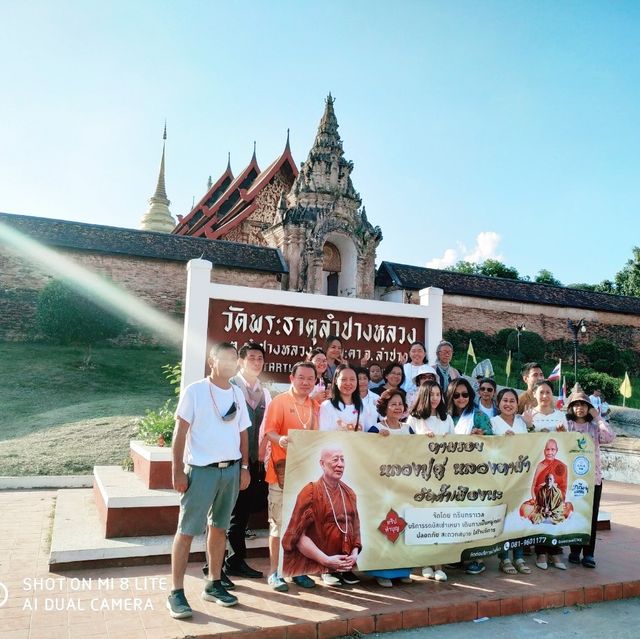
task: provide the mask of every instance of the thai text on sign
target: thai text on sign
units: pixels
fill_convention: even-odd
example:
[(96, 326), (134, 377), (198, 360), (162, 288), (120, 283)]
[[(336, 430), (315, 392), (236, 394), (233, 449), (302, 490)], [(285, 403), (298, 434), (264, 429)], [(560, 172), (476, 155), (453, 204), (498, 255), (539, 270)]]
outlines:
[(304, 358), (311, 348), (324, 345), (326, 338), (331, 335), (339, 336), (343, 344), (345, 360), (359, 361), (363, 358), (383, 364), (398, 360), (400, 355), (408, 352), (410, 344), (418, 340), (424, 342), (425, 324), (424, 319), (348, 312), (315, 308), (307, 308), (211, 299), (209, 307), (208, 337), (210, 342), (229, 341), (239, 346), (248, 341), (257, 342), (265, 348), (267, 359), (265, 370), (267, 376), (274, 381), (286, 381), (292, 364)]

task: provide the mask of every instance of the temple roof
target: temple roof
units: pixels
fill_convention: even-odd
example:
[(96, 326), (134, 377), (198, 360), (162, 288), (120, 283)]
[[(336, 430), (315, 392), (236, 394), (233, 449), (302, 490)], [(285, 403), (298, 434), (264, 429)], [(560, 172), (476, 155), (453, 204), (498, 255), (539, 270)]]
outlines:
[(409, 290), (418, 290), (432, 286), (443, 289), (445, 293), (536, 304), (632, 314), (640, 314), (640, 298), (615, 295), (510, 279), (457, 273), (449, 271), (382, 261), (376, 275), (376, 286), (387, 287), (397, 287)]
[(298, 170), (292, 156), (288, 137), (283, 152), (264, 171), (260, 171), (256, 158), (255, 150), (250, 162), (236, 179), (228, 180), (232, 176), (229, 165), (225, 172), (192, 210), (174, 229), (173, 234), (192, 235), (214, 239), (222, 237), (240, 224), (255, 211), (257, 197), (281, 169), (287, 168), (291, 171), (294, 178), (298, 175)]
[(185, 262), (198, 257), (211, 261), (214, 265), (276, 273), (287, 273), (288, 269), (279, 250), (274, 248), (218, 240), (213, 241), (202, 238), (76, 222), (70, 221), (4, 213), (0, 213), (0, 223), (5, 224), (48, 246), (112, 254), (119, 254), (149, 258)]

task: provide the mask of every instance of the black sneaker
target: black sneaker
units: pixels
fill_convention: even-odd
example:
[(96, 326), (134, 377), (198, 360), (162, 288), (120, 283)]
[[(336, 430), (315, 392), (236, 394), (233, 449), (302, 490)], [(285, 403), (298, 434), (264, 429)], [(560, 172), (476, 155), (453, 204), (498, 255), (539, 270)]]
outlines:
[(221, 576), (220, 580), (223, 586), (226, 590), (233, 590), (236, 588), (235, 583), (231, 581), (231, 580), (225, 572), (224, 569), (221, 569)]
[[(226, 590), (233, 590), (236, 588), (235, 583), (231, 581), (227, 574), (226, 575), (224, 569), (221, 569), (220, 580), (222, 584)], [(209, 581), (208, 574), (209, 576), (208, 564), (205, 563), (202, 568), (203, 575), (205, 580)]]
[(465, 572), (468, 574), (475, 575), (480, 574), (486, 570), (486, 565), (482, 562), (473, 560), (466, 567)]
[(229, 607), (237, 604), (238, 600), (235, 596), (229, 593), (220, 580), (208, 581), (207, 582), (202, 593), (202, 599), (216, 603), (221, 606), (225, 607)]
[(172, 590), (167, 600), (166, 605), (171, 617), (176, 619), (191, 618), (193, 613), (182, 588), (177, 590)]
[(247, 578), (263, 578), (263, 572), (253, 569), (247, 564), (245, 560), (241, 559), (231, 563), (225, 561), (224, 568), (227, 574)]
[(343, 572), (338, 573), (339, 577), (341, 578), (342, 582), (348, 585), (354, 585), (359, 583), (360, 579), (351, 571)]

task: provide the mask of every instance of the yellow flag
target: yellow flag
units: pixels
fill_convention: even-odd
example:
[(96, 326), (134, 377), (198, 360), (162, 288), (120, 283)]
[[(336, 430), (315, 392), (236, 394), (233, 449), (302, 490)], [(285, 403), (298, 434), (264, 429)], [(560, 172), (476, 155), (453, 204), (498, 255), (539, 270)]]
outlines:
[(476, 356), (473, 347), (472, 342), (470, 339), (468, 348), (467, 355), (473, 359), (474, 364), (477, 364)]
[(628, 374), (628, 372), (625, 372), (625, 376), (623, 381), (619, 389), (620, 394), (625, 398), (630, 398), (632, 394), (632, 388)]
[(511, 351), (509, 351), (508, 357), (505, 368), (506, 376), (508, 379), (510, 376), (511, 372), (512, 362)]

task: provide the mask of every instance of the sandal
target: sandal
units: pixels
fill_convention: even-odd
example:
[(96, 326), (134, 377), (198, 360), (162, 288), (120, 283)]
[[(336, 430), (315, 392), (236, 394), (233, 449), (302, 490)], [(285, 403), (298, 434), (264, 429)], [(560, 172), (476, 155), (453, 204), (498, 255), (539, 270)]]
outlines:
[(500, 562), (499, 568), (502, 572), (509, 575), (516, 575), (518, 571), (517, 570), (512, 563), (510, 559), (505, 559)]
[(518, 573), (526, 574), (530, 574), (531, 573), (531, 569), (526, 563), (524, 559), (520, 558), (515, 561), (515, 567)]
[(556, 568), (562, 570), (567, 570), (567, 567), (560, 557), (562, 557), (559, 555), (553, 555), (549, 558), (550, 560), (550, 564)]

